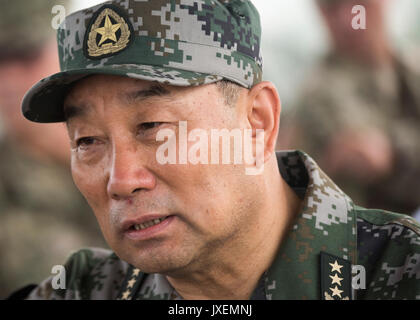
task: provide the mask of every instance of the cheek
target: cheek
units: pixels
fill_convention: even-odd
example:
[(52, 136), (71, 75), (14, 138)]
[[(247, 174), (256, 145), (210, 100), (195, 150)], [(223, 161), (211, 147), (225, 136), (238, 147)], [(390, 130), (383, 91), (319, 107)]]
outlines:
[(77, 187), (82, 194), (85, 198), (93, 210), (99, 222), (102, 226), (102, 221), (107, 211), (108, 200), (106, 190), (106, 181), (104, 175), (104, 168), (93, 168), (78, 164), (72, 161), (72, 173), (73, 179)]
[(109, 203), (106, 190), (106, 181), (104, 177), (104, 169), (97, 170), (97, 168), (85, 167), (82, 165), (77, 165), (72, 162), (72, 173), (75, 184), (85, 198), (92, 209), (97, 220), (104, 237), (108, 243), (112, 243), (112, 232), (108, 215), (109, 210), (108, 205)]
[(208, 165), (177, 165), (166, 171), (166, 176), (168, 179), (168, 184), (172, 182), (171, 189), (176, 193), (175, 197), (183, 202), (182, 206), (187, 213), (188, 217), (192, 223), (201, 229), (212, 230), (214, 231), (224, 227), (225, 224), (229, 224), (232, 217), (231, 213), (234, 208), (232, 206), (235, 202), (236, 192), (231, 187), (233, 181), (229, 178), (235, 178), (228, 166)]

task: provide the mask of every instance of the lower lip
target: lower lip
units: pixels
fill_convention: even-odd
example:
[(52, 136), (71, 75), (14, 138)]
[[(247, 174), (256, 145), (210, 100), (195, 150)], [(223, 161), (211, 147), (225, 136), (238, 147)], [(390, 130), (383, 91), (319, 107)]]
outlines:
[(175, 218), (175, 216), (170, 216), (160, 223), (142, 230), (139, 230), (131, 229), (125, 232), (125, 234), (129, 239), (134, 240), (144, 240), (149, 239), (165, 231)]

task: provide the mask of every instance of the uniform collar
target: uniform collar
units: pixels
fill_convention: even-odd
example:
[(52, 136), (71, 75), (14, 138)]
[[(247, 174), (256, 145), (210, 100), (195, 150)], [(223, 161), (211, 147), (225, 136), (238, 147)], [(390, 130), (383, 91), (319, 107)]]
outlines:
[(346, 260), (352, 264), (356, 264), (357, 251), (356, 226), (356, 219), (351, 199), (343, 193), (306, 153), (298, 151), (276, 153), (280, 171), (284, 179), (295, 191), (298, 195), (303, 196), (303, 209), (297, 217), (293, 225), (281, 246), (274, 262), (266, 274), (265, 285), (267, 299), (321, 299), (321, 282), (320, 257), (321, 252)]

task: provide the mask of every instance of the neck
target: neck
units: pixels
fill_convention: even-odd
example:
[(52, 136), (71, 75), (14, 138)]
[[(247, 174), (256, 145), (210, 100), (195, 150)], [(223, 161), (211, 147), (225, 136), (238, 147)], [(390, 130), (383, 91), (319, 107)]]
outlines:
[(271, 173), (263, 179), (263, 190), (260, 194), (265, 195), (259, 210), (254, 212), (253, 216), (258, 217), (254, 223), (250, 223), (251, 227), (243, 232), (228, 244), (224, 244), (220, 253), (213, 257), (211, 261), (201, 262), (201, 267), (187, 273), (183, 276), (167, 276), (168, 280), (171, 284), (184, 299), (191, 300), (203, 300), (234, 299), (245, 300), (251, 297), (261, 277), (269, 268), (273, 262), (283, 239), (294, 217), (300, 209), (300, 200), (293, 191), (281, 177), (277, 165), (277, 161), (274, 155), (266, 169)]

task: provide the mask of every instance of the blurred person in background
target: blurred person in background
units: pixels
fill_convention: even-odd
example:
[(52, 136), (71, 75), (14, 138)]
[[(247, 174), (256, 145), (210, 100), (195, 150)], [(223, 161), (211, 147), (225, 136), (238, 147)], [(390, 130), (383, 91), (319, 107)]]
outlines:
[(19, 0), (12, 1), (0, 0), (0, 238), (0, 298), (7, 296), (13, 289), (35, 279), (42, 279), (52, 267), (65, 261), (64, 252), (84, 246), (104, 245), (101, 235), (97, 229), (95, 220), (88, 205), (73, 184), (69, 167), (69, 144), (65, 126), (56, 124), (46, 125), (28, 124), (21, 114), (20, 104), (25, 93), (36, 80), (59, 70), (57, 50), (53, 39), (54, 31), (51, 25), (53, 5), (61, 4), (57, 1), (37, 0), (33, 1)]
[[(333, 179), (353, 198), (364, 206), (372, 207), (413, 214), (420, 205), (420, 70), (419, 66), (420, 54), (400, 55), (392, 47), (388, 39), (385, 18), (385, 10), (389, 1), (381, 0), (367, 0), (362, 2), (355, 0), (316, 0), (330, 34), (333, 46), (332, 50), (307, 80), (297, 104), (285, 117), (280, 130), (278, 148), (300, 148), (313, 156)], [(366, 29), (354, 29), (352, 22), (356, 15), (351, 9), (360, 4), (366, 9)]]

